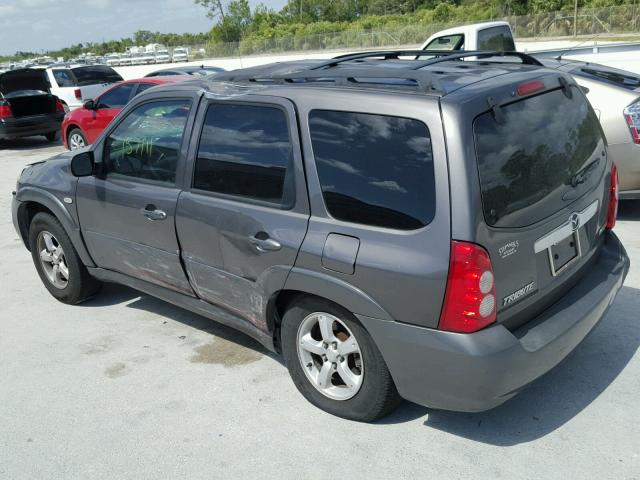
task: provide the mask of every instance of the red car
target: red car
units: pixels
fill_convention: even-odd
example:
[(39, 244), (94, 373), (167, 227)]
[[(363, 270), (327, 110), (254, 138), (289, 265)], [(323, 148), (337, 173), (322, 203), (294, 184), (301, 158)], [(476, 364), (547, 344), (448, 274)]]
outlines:
[(93, 100), (88, 101), (80, 108), (71, 111), (66, 114), (62, 123), (61, 135), (64, 146), (71, 151), (93, 143), (111, 121), (133, 97), (147, 89), (157, 85), (194, 79), (190, 76), (167, 76), (165, 77), (154, 77), (129, 80), (117, 83)]

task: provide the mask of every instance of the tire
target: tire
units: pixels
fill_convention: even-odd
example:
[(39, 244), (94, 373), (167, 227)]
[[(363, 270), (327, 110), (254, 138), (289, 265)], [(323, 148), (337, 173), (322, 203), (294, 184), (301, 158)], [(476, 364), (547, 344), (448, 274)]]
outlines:
[[(302, 395), (315, 406), (327, 412), (340, 417), (356, 421), (369, 422), (382, 418), (395, 409), (401, 401), (386, 364), (378, 349), (369, 334), (350, 312), (328, 301), (313, 297), (302, 297), (295, 301), (287, 310), (283, 316), (281, 327), (281, 342), (284, 359), (294, 383)], [(322, 316), (326, 320), (325, 326), (331, 324), (330, 330), (338, 346), (318, 347), (328, 337), (320, 332), (320, 321), (313, 323)], [(303, 344), (303, 338), (313, 343), (313, 349), (322, 348), (326, 354), (323, 358), (318, 354), (310, 352), (299, 346)], [(348, 347), (349, 341), (353, 336), (358, 352), (335, 357), (339, 347), (355, 348), (353, 343)], [(331, 362), (331, 370), (329, 382), (325, 382), (326, 388), (322, 386), (322, 373), (324, 364)], [(350, 388), (351, 379), (358, 379), (352, 383), (358, 388)], [(317, 382), (312, 381), (317, 372)], [(345, 372), (345, 366), (349, 366), (349, 372)]]
[(59, 132), (57, 131), (53, 132), (52, 132), (45, 134), (45, 138), (50, 142), (54, 142), (58, 140), (59, 140)]
[(88, 144), (86, 137), (80, 128), (75, 127), (68, 132), (67, 139), (67, 143), (69, 150), (75, 150), (87, 146)]
[(40, 212), (35, 215), (31, 222), (29, 229), (29, 243), (33, 261), (41, 280), (51, 295), (63, 303), (72, 304), (77, 304), (96, 294), (100, 289), (102, 284), (90, 275), (82, 262), (65, 230), (56, 218), (48, 213)]

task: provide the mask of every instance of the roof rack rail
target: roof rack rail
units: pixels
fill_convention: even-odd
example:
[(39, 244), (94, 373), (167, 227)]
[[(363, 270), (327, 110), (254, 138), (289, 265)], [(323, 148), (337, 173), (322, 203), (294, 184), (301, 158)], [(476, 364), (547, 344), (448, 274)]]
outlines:
[(360, 67), (345, 68), (329, 72), (313, 68), (305, 70), (280, 74), (271, 74), (263, 77), (259, 76), (247, 79), (251, 82), (259, 83), (263, 82), (278, 83), (319, 82), (330, 82), (342, 86), (383, 83), (374, 80), (393, 80), (401, 82), (413, 82), (409, 84), (398, 83), (397, 86), (415, 86), (418, 91), (431, 92), (441, 90), (438, 82), (430, 72), (426, 71), (385, 69)]
[(390, 50), (388, 51), (373, 51), (341, 55), (321, 64), (314, 66), (309, 70), (317, 70), (329, 68), (337, 66), (342, 63), (380, 57), (384, 60), (395, 60), (402, 56), (412, 56), (416, 60), (424, 56), (434, 57), (417, 65), (414, 69), (418, 69), (430, 65), (446, 61), (466, 58), (471, 57), (483, 58), (502, 57), (517, 57), (525, 64), (529, 65), (544, 66), (541, 62), (535, 58), (522, 52), (510, 51), (460, 51), (438, 50)]

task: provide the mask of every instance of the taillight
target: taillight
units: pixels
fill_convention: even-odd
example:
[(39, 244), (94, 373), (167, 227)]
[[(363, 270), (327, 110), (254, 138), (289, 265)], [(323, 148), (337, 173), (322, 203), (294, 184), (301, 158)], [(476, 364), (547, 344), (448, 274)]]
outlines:
[(13, 113), (11, 107), (8, 105), (0, 105), (0, 119), (8, 118), (13, 117)]
[(65, 113), (65, 110), (64, 105), (60, 99), (56, 99), (56, 113)]
[(618, 174), (616, 165), (612, 162), (611, 175), (611, 179), (609, 197), (609, 204), (607, 214), (607, 228), (610, 229), (614, 228), (616, 221), (618, 206), (619, 197), (618, 186)]
[(81, 100), (82, 100), (82, 98), (81, 89), (78, 88), (74, 90), (74, 94), (76, 99)]
[(630, 130), (631, 135), (635, 144), (640, 144), (640, 101), (638, 101), (630, 105), (623, 110), (624, 116)]
[(478, 245), (471, 243), (453, 240), (451, 244), (450, 264), (444, 303), (439, 322), (439, 329), (453, 332), (468, 333), (477, 331), (496, 321), (496, 296), (494, 276), (490, 258), (486, 250)]

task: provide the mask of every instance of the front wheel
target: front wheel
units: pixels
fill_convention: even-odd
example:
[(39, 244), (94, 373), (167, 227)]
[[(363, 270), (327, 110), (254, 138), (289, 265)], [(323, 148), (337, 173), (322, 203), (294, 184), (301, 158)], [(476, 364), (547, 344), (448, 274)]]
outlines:
[(70, 150), (76, 150), (84, 147), (88, 145), (87, 139), (83, 133), (79, 128), (73, 128), (68, 135), (68, 139), (67, 143)]
[(35, 215), (30, 225), (29, 232), (29, 243), (32, 256), (36, 269), (45, 287), (59, 301), (70, 304), (76, 304), (96, 294), (101, 287), (101, 283), (90, 275), (82, 262), (65, 230), (55, 217), (47, 213), (42, 212)]
[(304, 297), (295, 302), (284, 314), (281, 327), (282, 348), (286, 365), (297, 388), (312, 404), (336, 416), (358, 421), (373, 421), (386, 415), (396, 408), (401, 400), (383, 358), (369, 334), (350, 312), (328, 301), (311, 297)]

